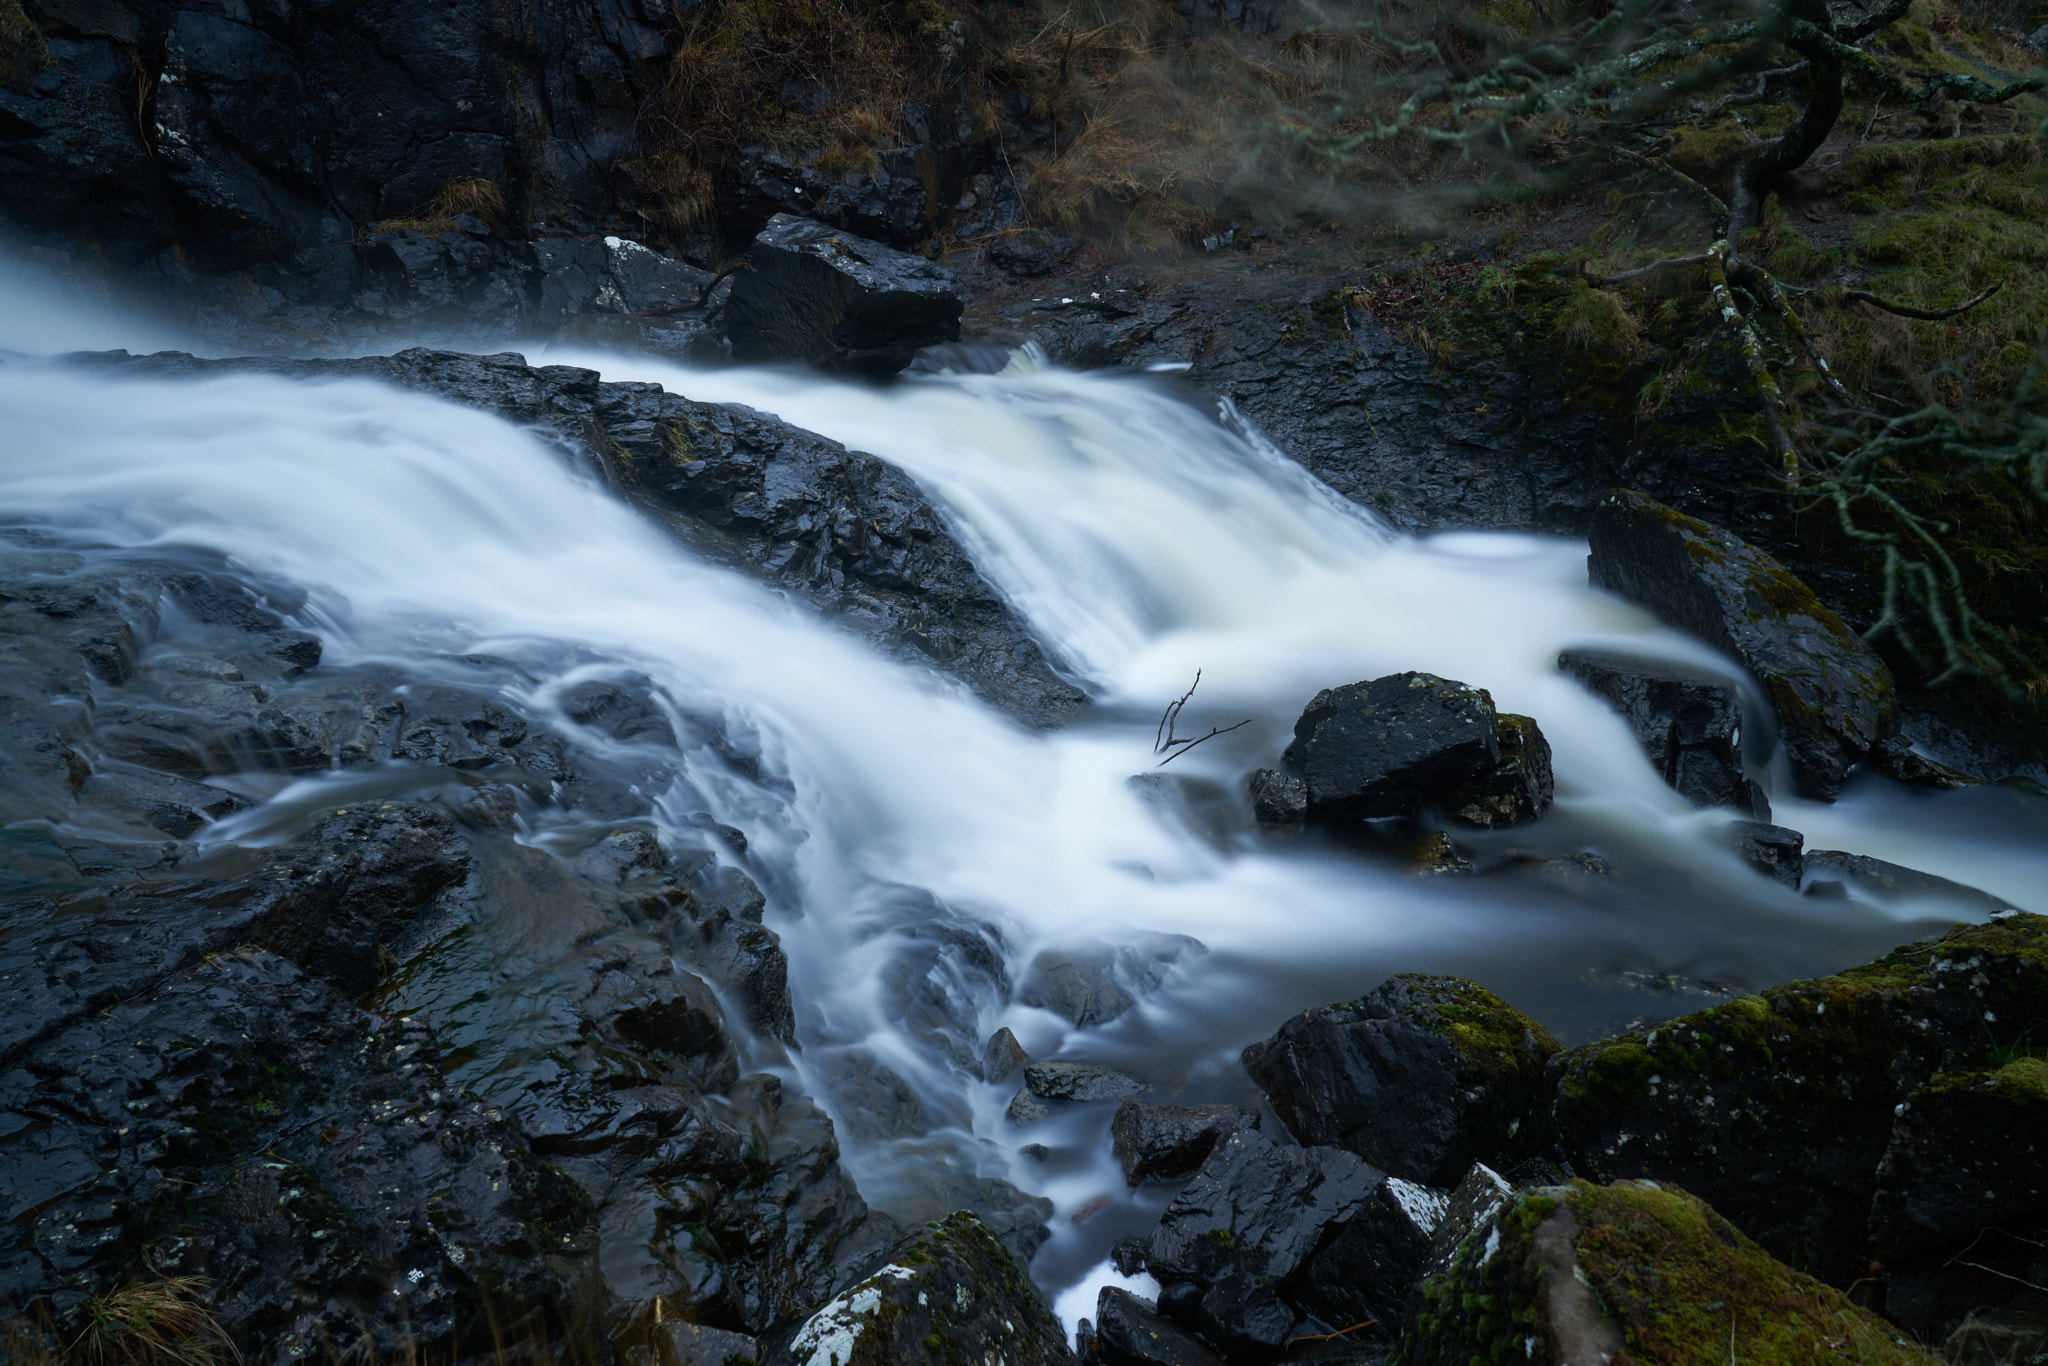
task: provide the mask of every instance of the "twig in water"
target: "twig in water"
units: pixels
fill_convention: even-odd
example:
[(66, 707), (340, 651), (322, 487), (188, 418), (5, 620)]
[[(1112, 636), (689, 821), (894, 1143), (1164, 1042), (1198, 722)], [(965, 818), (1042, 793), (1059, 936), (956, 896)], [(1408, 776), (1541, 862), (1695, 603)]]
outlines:
[(1290, 1338), (1283, 1346), (1283, 1350), (1291, 1349), (1294, 1344), (1304, 1342), (1326, 1341), (1343, 1337), (1360, 1329), (1378, 1324), (1378, 1319), (1370, 1318), (1330, 1333), (1311, 1335), (1301, 1335)]
[(1166, 707), (1155, 735), (1155, 754), (1166, 754), (1158, 766), (1163, 766), (1195, 746), (1218, 735), (1228, 733), (1250, 723), (1250, 718), (1226, 728), (1214, 728), (1205, 736), (1179, 739), (1175, 734), (1175, 725), (1182, 710), (1198, 688), (1201, 675), (1199, 668), (1194, 681), (1186, 692)]

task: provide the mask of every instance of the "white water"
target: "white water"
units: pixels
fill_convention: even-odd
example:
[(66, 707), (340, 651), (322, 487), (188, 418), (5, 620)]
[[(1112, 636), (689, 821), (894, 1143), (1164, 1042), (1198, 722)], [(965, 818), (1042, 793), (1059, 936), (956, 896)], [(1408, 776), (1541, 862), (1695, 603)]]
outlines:
[[(771, 784), (748, 784), (700, 749), (680, 754), (675, 790), (649, 796), (658, 820), (703, 810), (743, 829), (789, 955), (804, 1053), (793, 1066), (832, 1104), (818, 1060), (863, 1045), (903, 1075), (935, 1118), (926, 1141), (848, 1145), (848, 1163), (877, 1202), (912, 1207), (931, 1153), (1050, 1195), (1060, 1210), (1040, 1274), (1054, 1289), (1079, 1279), (1108, 1238), (1157, 1216), (1159, 1192), (1126, 1193), (1108, 1160), (1103, 1113), (1018, 1132), (1000, 1116), (1012, 1088), (986, 1087), (903, 1029), (877, 978), (923, 921), (951, 915), (997, 926), (1016, 976), (1039, 949), (1166, 930), (1208, 945), (1126, 1018), (1080, 1035), (1046, 1012), (970, 999), (976, 1038), (1009, 1023), (1031, 1051), (1114, 1060), (1196, 1097), (1242, 1093), (1229, 1059), (1286, 1015), (1408, 969), (1465, 971), (1553, 1022), (1585, 1023), (1584, 968), (1684, 971), (1749, 982), (1829, 969), (1912, 935), (1868, 907), (1806, 903), (1741, 866), (1714, 837), (1727, 814), (1695, 812), (1660, 783), (1618, 718), (1554, 669), (1559, 648), (1608, 640), (1726, 669), (1726, 664), (1584, 584), (1583, 544), (1497, 534), (1398, 538), (1250, 435), (1154, 387), (1023, 363), (1001, 376), (940, 378), (878, 391), (765, 373), (693, 374), (613, 357), (600, 362), (615, 377), (655, 378), (693, 397), (750, 403), (898, 462), (939, 501), (986, 572), (1102, 703), (1102, 719), (1063, 733), (1027, 733), (944, 678), (895, 665), (774, 593), (690, 557), (549, 448), (491, 417), (362, 382), (304, 384), (254, 377), (171, 383), (106, 381), (60, 370), (0, 368), (0, 513), (105, 545), (206, 547), (312, 592), (306, 614), (334, 665), (483, 654), (514, 660), (542, 682), (509, 698), (589, 744), (549, 703), (558, 686), (604, 668), (644, 672), (682, 706), (761, 739)], [(1537, 716), (1555, 748), (1559, 808), (1539, 827), (1478, 843), (1545, 854), (1598, 847), (1637, 873), (1587, 897), (1511, 879), (1417, 881), (1352, 853), (1193, 830), (1141, 799), (1126, 780), (1153, 767), (1154, 718), (1203, 669), (1191, 723), (1253, 722), (1165, 770), (1231, 790), (1246, 769), (1273, 762), (1300, 707), (1318, 687), (1422, 668), (1489, 688), (1502, 708)], [(2047, 910), (2048, 858), (1971, 799), (1932, 799), (1875, 784), (1832, 809), (1778, 797), (1779, 819), (1827, 845), (1909, 862)], [(1011, 1156), (1034, 1139), (1068, 1151), (1043, 1167)], [(1113, 1207), (1078, 1227), (1068, 1217), (1106, 1194)]]

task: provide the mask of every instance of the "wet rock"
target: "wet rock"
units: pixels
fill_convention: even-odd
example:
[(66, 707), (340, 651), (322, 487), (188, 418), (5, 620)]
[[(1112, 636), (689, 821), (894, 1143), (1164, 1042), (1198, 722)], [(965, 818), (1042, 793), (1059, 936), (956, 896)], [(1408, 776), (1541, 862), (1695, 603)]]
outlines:
[(675, 730), (649, 683), (642, 678), (627, 682), (585, 681), (563, 691), (557, 703), (571, 722), (590, 728), (617, 742), (673, 746), (676, 742)]
[(1795, 982), (1556, 1055), (1553, 1124), (1561, 1150), (1577, 1171), (1602, 1181), (1639, 1177), (1682, 1184), (1696, 1191), (1772, 1253), (1833, 1281), (1853, 1275), (1865, 1251), (1881, 1165), (1900, 1124), (1911, 1126), (1915, 1093), (1941, 1075), (1995, 1071), (1995, 1050), (2012, 1049), (2032, 1021), (2048, 1015), (2048, 917), (2014, 913), (1986, 925), (1968, 926), (1835, 976)]
[(1898, 725), (1895, 689), (1888, 669), (1867, 645), (1776, 560), (1733, 535), (1630, 491), (1616, 490), (1599, 503), (1590, 533), (1589, 577), (1593, 585), (1634, 602), (1738, 660), (1758, 679), (1776, 712), (1781, 737), (1801, 791), (1818, 799), (1833, 799), (1849, 769), (1891, 737)]
[(1129, 1099), (1118, 1108), (1111, 1125), (1113, 1150), (1127, 1181), (1134, 1186), (1145, 1180), (1167, 1180), (1187, 1175), (1201, 1166), (1219, 1139), (1240, 1128), (1259, 1128), (1259, 1113), (1246, 1107), (1227, 1105), (1176, 1106)]
[(594, 966), (595, 981), (583, 1005), (586, 1012), (609, 1036), (663, 1063), (673, 1076), (685, 1079), (697, 1090), (717, 1094), (728, 1090), (739, 1077), (738, 1055), (725, 1025), (724, 1013), (712, 989), (693, 974), (675, 967), (666, 952), (646, 951), (614, 955)]
[(702, 1325), (671, 1320), (662, 1324), (654, 1333), (655, 1366), (751, 1366), (760, 1359), (761, 1347), (759, 1340), (752, 1336)]
[(751, 270), (737, 279), (725, 316), (735, 358), (744, 363), (796, 361), (873, 376), (888, 376), (908, 365), (919, 347), (958, 340), (962, 302), (950, 271), (926, 260), (809, 220), (780, 213), (771, 218), (750, 247)]
[(1734, 806), (1767, 821), (1768, 809), (1756, 810), (1742, 764), (1739, 695), (1735, 684), (1669, 662), (1641, 660), (1622, 653), (1580, 649), (1562, 652), (1558, 666), (1610, 703), (1631, 726), (1650, 761), (1667, 783), (1694, 804), (1704, 807)]
[(1411, 845), (1406, 852), (1410, 870), (1418, 876), (1469, 875), (1476, 871), (1475, 866), (1458, 851), (1447, 834), (1437, 832), (1425, 836)]
[(1097, 1358), (1111, 1366), (1220, 1366), (1219, 1358), (1201, 1341), (1119, 1286), (1103, 1287), (1098, 1298), (1095, 1329)]
[[(2048, 1346), (2048, 1313), (2036, 1308), (2029, 1310), (1972, 1312), (1959, 1324), (1943, 1344), (1940, 1357), (1951, 1366), (2005, 1366), (2009, 1363), (2035, 1361)], [(2035, 34), (2034, 50), (2048, 57), (2048, 24)]]
[(1405, 1366), (1465, 1365), (1508, 1341), (1536, 1366), (1563, 1366), (1608, 1360), (1725, 1361), (1730, 1329), (1754, 1357), (1806, 1358), (1821, 1343), (1848, 1343), (1857, 1359), (1886, 1366), (1931, 1366), (1934, 1358), (1904, 1342), (1897, 1330), (1834, 1289), (1777, 1262), (1697, 1197), (1646, 1183), (1582, 1184), (1535, 1189), (1507, 1205), (1496, 1220), (1462, 1240), (1448, 1269), (1425, 1283), (1414, 1329), (1405, 1336), (1397, 1359)]
[(1006, 1117), (1015, 1124), (1023, 1128), (1049, 1118), (1052, 1110), (1027, 1089), (1019, 1089), (1006, 1109)]
[(1809, 892), (1828, 883), (1844, 884), (1880, 902), (1937, 900), (1968, 908), (1975, 915), (1993, 915), (2015, 909), (2003, 899), (1953, 881), (1870, 857), (1829, 850), (1809, 850), (1804, 856), (1802, 868), (1804, 883)]
[(1872, 764), (1887, 777), (1904, 784), (1944, 790), (1955, 790), (1981, 784), (1981, 779), (1919, 753), (1901, 737), (1895, 736), (1878, 747), (1871, 757)]
[(1491, 1228), (1504, 1208), (1519, 1197), (1515, 1187), (1486, 1165), (1476, 1164), (1447, 1198), (1436, 1227), (1430, 1236), (1426, 1255), (1418, 1278), (1434, 1275), (1448, 1268), (1459, 1245), (1476, 1231), (1481, 1237)]
[(222, 818), (250, 807), (254, 804), (235, 793), (159, 772), (101, 772), (88, 777), (76, 790), (79, 805), (129, 823), (138, 832), (145, 828), (174, 839), (186, 839)]
[(1120, 945), (1081, 950), (1048, 950), (1037, 955), (1019, 992), (1019, 1001), (1051, 1010), (1081, 1029), (1107, 1022), (1133, 1008), (1139, 996), (1158, 989), (1173, 966), (1186, 956), (1205, 951), (1199, 941), (1186, 936), (1151, 934)]
[(1004, 1027), (996, 1031), (989, 1040), (983, 1056), (984, 1079), (991, 1084), (1000, 1084), (1028, 1061), (1028, 1056), (1015, 1036), (1008, 1028)]
[(1024, 1071), (1025, 1088), (1032, 1095), (1045, 1100), (1094, 1101), (1125, 1099), (1147, 1089), (1146, 1084), (1112, 1068), (1096, 1064), (1073, 1062), (1047, 1062), (1027, 1066)]
[[(210, 361), (172, 352), (144, 358), (105, 352), (73, 359), (100, 369), (152, 376), (255, 372), (301, 377), (362, 376), (432, 393), (541, 430), (582, 455), (662, 516), (679, 519), (684, 534), (803, 597), (900, 660), (954, 673), (989, 700), (1032, 725), (1058, 725), (1085, 706), (1085, 694), (1061, 678), (1028, 629), (979, 572), (914, 482), (886, 463), (745, 408), (693, 402), (648, 383), (602, 383), (596, 372), (561, 366), (530, 368), (514, 353), (482, 356), (420, 349), (332, 362), (258, 359)], [(429, 735), (421, 740), (432, 753), (440, 741)]]
[(1302, 1143), (1343, 1148), (1406, 1180), (1448, 1188), (1478, 1160), (1498, 1163), (1535, 1148), (1545, 1065), (1558, 1046), (1546, 1030), (1483, 989), (1459, 978), (1399, 974), (1359, 999), (1306, 1011), (1287, 1021), (1273, 1037), (1245, 1049), (1244, 1065), (1287, 1127)]
[(1555, 795), (1550, 746), (1533, 718), (1511, 714), (1498, 714), (1496, 724), (1499, 757), (1492, 771), (1443, 795), (1438, 801), (1452, 818), (1480, 828), (1500, 828), (1536, 820), (1548, 811)]
[(1362, 819), (1411, 814), (1434, 795), (1489, 774), (1500, 759), (1493, 704), (1482, 691), (1428, 674), (1406, 673), (1319, 692), (1296, 723), (1286, 762), (1307, 781), (1309, 814), (1321, 819)]
[(1252, 1131), (1239, 1129), (1221, 1138), (1200, 1170), (1166, 1210), (1147, 1243), (1147, 1265), (1162, 1284), (1187, 1283), (1200, 1287), (1198, 1324), (1230, 1354), (1272, 1355), (1288, 1340), (1303, 1314), (1288, 1298), (1289, 1284), (1333, 1231), (1352, 1218), (1385, 1177), (1354, 1155), (1331, 1147), (1289, 1148)]
[(1299, 1305), (1333, 1329), (1367, 1329), (1370, 1337), (1390, 1337), (1420, 1279), (1435, 1238), (1445, 1220), (1446, 1200), (1442, 1193), (1396, 1178), (1388, 1178), (1375, 1187), (1356, 1212), (1311, 1259), (1295, 1295)]
[(1061, 1326), (1035, 1286), (981, 1221), (962, 1211), (928, 1225), (890, 1251), (882, 1265), (811, 1315), (794, 1334), (767, 1354), (769, 1366), (803, 1366), (830, 1361), (840, 1366), (886, 1366), (928, 1358), (935, 1343), (966, 1361), (1003, 1360), (1021, 1366), (1070, 1366), (1074, 1359)]
[(1744, 860), (1782, 884), (1794, 888), (1799, 886), (1804, 866), (1802, 833), (1785, 828), (1754, 821), (1737, 821), (1728, 828), (1736, 849)]
[(1304, 779), (1273, 769), (1261, 769), (1253, 772), (1247, 779), (1247, 790), (1251, 800), (1255, 819), (1263, 824), (1298, 828), (1305, 823), (1308, 813), (1308, 789)]
[[(1916, 1090), (1900, 1110), (1879, 1167), (1870, 1218), (1871, 1254), (1886, 1265), (1929, 1260), (1945, 1249), (1959, 1252), (1988, 1229), (2001, 1227), (2033, 1232), (2048, 1222), (2048, 1195), (2041, 1176), (2048, 1153), (2048, 1059), (2023, 1055), (1994, 1068), (1938, 1074)], [(1996, 1260), (2004, 1248), (1988, 1247), (1985, 1259)]]

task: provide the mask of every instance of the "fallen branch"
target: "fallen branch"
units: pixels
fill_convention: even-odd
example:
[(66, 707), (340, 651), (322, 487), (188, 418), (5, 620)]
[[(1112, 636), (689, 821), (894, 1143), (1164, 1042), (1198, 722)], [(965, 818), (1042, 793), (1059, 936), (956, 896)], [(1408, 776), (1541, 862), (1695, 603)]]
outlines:
[(1999, 281), (1960, 305), (1942, 310), (1927, 310), (1894, 303), (1862, 290), (1849, 290), (1846, 299), (1864, 303), (1905, 318), (1929, 321), (1945, 321), (1977, 306), (1999, 291), (2004, 282)]
[(1207, 734), (1199, 737), (1181, 738), (1176, 736), (1175, 728), (1179, 715), (1200, 684), (1201, 673), (1199, 669), (1188, 691), (1167, 706), (1155, 734), (1155, 754), (1166, 754), (1158, 766), (1163, 766), (1200, 743), (1250, 724), (1250, 717), (1230, 727), (1214, 728)]
[(1378, 1319), (1369, 1318), (1331, 1333), (1308, 1335), (1299, 1335), (1288, 1339), (1283, 1346), (1283, 1350), (1291, 1349), (1296, 1343), (1326, 1341), (1337, 1339), (1364, 1328), (1378, 1324)]

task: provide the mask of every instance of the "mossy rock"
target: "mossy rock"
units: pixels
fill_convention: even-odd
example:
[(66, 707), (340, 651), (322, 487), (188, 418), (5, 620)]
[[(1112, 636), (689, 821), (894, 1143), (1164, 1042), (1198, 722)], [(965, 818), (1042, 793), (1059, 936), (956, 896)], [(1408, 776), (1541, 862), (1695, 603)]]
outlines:
[(1881, 960), (1832, 976), (1793, 983), (1557, 1055), (1550, 1067), (1556, 1088), (1552, 1119), (1559, 1145), (1577, 1170), (1601, 1180), (1640, 1177), (1677, 1182), (1701, 1194), (1775, 1255), (1831, 1280), (1851, 1276), (1868, 1246), (1871, 1202), (1896, 1130), (1914, 1110), (1898, 1110), (1941, 1073), (1980, 1074), (2029, 1039), (2048, 1015), (2048, 917), (2016, 913), (1983, 925), (1961, 927), (1938, 940), (1902, 947)]
[(1932, 1252), (1958, 1249), (1987, 1228), (2015, 1224), (2037, 1229), (2048, 1212), (2048, 1058), (2023, 1054), (1999, 1065), (1968, 1072), (1938, 1074), (1915, 1092), (1899, 1111), (1879, 1172), (1871, 1218), (1873, 1255), (1886, 1263), (1924, 1259)]
[(1545, 1064), (1559, 1046), (1546, 1029), (1474, 983), (1456, 977), (1400, 974), (1357, 1000), (1305, 1011), (1283, 1024), (1274, 1037), (1246, 1048), (1243, 1063), (1289, 1129), (1303, 1144), (1344, 1148), (1394, 1176), (1439, 1187), (1453, 1187), (1476, 1160), (1503, 1166), (1540, 1146), (1539, 1101)]
[(1755, 675), (1772, 703), (1797, 784), (1805, 794), (1831, 801), (1851, 767), (1890, 738), (1898, 725), (1895, 687), (1889, 669), (1861, 638), (1774, 558), (1728, 532), (1629, 490), (1616, 490), (1599, 504), (1590, 535), (1589, 578), (1593, 585), (1633, 601), (1671, 625), (1734, 657)]
[(1635, 1182), (1603, 1186), (1582, 1182), (1528, 1192), (1459, 1244), (1447, 1269), (1423, 1283), (1420, 1312), (1395, 1361), (1401, 1366), (1455, 1366), (1609, 1360), (1668, 1366), (1717, 1366), (1731, 1359), (1776, 1365), (1928, 1366), (1934, 1359), (1907, 1341), (1902, 1333), (1832, 1289), (1774, 1259), (1701, 1200), (1679, 1189)]
[(772, 1366), (978, 1366), (999, 1360), (1018, 1366), (1070, 1366), (1074, 1359), (1061, 1326), (1031, 1280), (975, 1214), (961, 1211), (931, 1223), (896, 1246), (881, 1266), (817, 1311), (767, 1358)]

